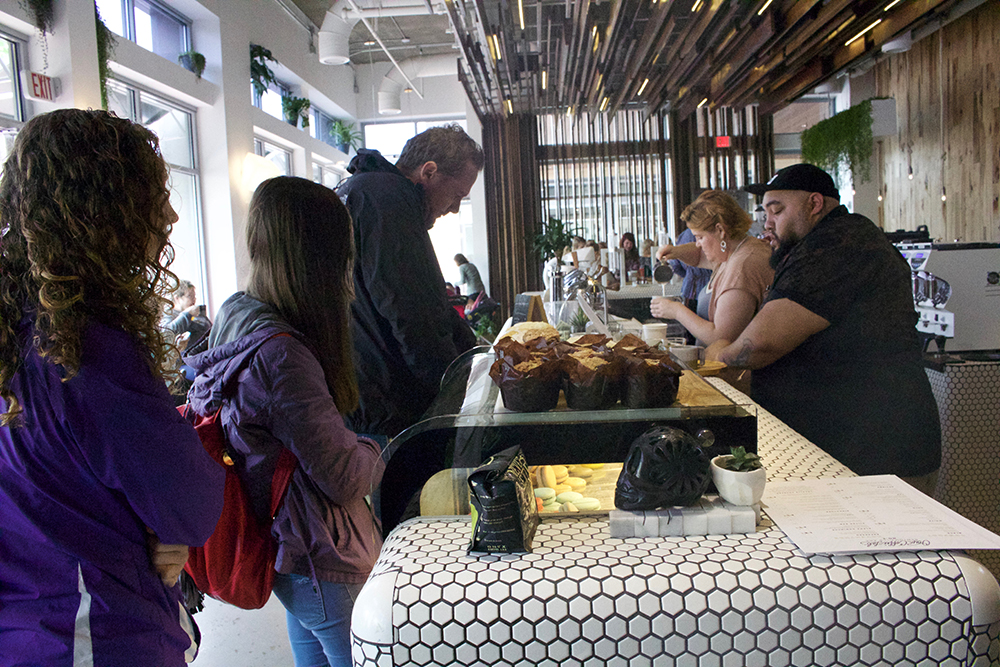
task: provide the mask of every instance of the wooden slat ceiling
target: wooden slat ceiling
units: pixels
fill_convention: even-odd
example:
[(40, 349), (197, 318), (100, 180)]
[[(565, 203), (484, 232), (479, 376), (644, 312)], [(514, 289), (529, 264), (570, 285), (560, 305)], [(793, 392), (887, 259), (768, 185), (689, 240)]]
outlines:
[[(959, 0), (864, 0), (728, 0), (444, 0), (462, 54), (460, 75), (480, 116), (492, 114), (615, 110), (627, 107), (675, 110), (683, 116), (704, 103), (714, 107), (759, 104), (762, 112), (773, 112), (837, 74), (862, 65), (880, 53), (881, 46), (895, 37), (942, 19)], [(861, 38), (848, 41), (875, 23)]]

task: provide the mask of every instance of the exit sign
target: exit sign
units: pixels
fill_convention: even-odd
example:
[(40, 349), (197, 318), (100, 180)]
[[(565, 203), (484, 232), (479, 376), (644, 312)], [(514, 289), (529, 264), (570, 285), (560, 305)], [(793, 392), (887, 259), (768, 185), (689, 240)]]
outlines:
[(731, 136), (716, 136), (716, 148), (729, 148), (731, 145)]
[(57, 79), (35, 72), (24, 72), (24, 92), (27, 97), (34, 100), (49, 101), (54, 101), (58, 94), (59, 83)]

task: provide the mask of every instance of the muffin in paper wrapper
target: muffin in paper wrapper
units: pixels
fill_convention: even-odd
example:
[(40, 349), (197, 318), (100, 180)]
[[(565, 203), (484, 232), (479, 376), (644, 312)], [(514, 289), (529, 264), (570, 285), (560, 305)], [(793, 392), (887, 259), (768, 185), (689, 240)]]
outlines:
[(554, 344), (543, 338), (535, 338), (523, 344), (511, 339), (503, 339), (495, 345), (496, 359), (490, 369), (490, 376), (500, 389), (506, 409), (522, 412), (546, 411), (556, 407), (563, 377), (563, 364), (561, 360), (559, 343)]
[(581, 348), (565, 357), (566, 382), (565, 389), (567, 406), (572, 409), (589, 410), (600, 410), (612, 408), (621, 398), (623, 391), (622, 381), (624, 376), (625, 358), (610, 351), (599, 352), (600, 346), (595, 349), (587, 347)]
[(472, 512), (472, 534), (469, 553), (517, 553), (530, 552), (533, 537), (539, 523), (537, 508), (525, 458), (519, 447), (515, 446), (504, 450), (491, 457), (470, 474), (468, 479)]
[(666, 354), (647, 352), (638, 354), (626, 358), (624, 404), (631, 409), (660, 408), (669, 406), (676, 401), (681, 377), (681, 370)]

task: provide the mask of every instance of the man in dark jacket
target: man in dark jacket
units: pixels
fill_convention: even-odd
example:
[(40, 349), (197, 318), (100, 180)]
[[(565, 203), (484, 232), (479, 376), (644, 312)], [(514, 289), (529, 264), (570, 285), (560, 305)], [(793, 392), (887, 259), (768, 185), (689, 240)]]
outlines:
[(445, 284), (428, 232), (440, 215), (458, 212), (461, 201), (467, 196), (485, 163), (482, 149), (457, 125), (432, 128), (408, 140), (395, 167), (374, 150), (360, 150), (347, 169), (354, 175), (337, 189), (353, 217), (356, 254), (354, 271), (355, 301), (352, 306), (352, 326), (361, 406), (350, 418), (350, 428), (359, 433), (392, 437), (418, 421), (436, 396), (442, 375), (458, 354), (474, 345), (475, 336), (448, 303)]

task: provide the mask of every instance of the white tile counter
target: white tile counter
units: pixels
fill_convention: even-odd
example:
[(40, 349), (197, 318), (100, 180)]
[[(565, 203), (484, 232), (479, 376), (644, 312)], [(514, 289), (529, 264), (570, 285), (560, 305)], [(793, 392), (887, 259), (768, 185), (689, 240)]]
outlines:
[[(576, 666), (729, 665), (990, 665), (1000, 657), (1000, 588), (991, 573), (959, 552), (926, 551), (831, 557), (803, 555), (765, 515), (756, 534), (610, 539), (606, 514), (546, 516), (535, 535), (532, 554), (468, 556), (470, 528), (468, 517), (422, 517), (400, 525), (387, 539), (376, 567), (356, 603), (353, 624), (355, 666), (362, 667), (401, 667), (411, 665), (556, 665)], [(758, 410), (759, 450), (772, 480), (852, 475), (847, 469), (766, 412)], [(725, 394), (742, 401), (746, 398), (722, 382), (711, 380)]]

